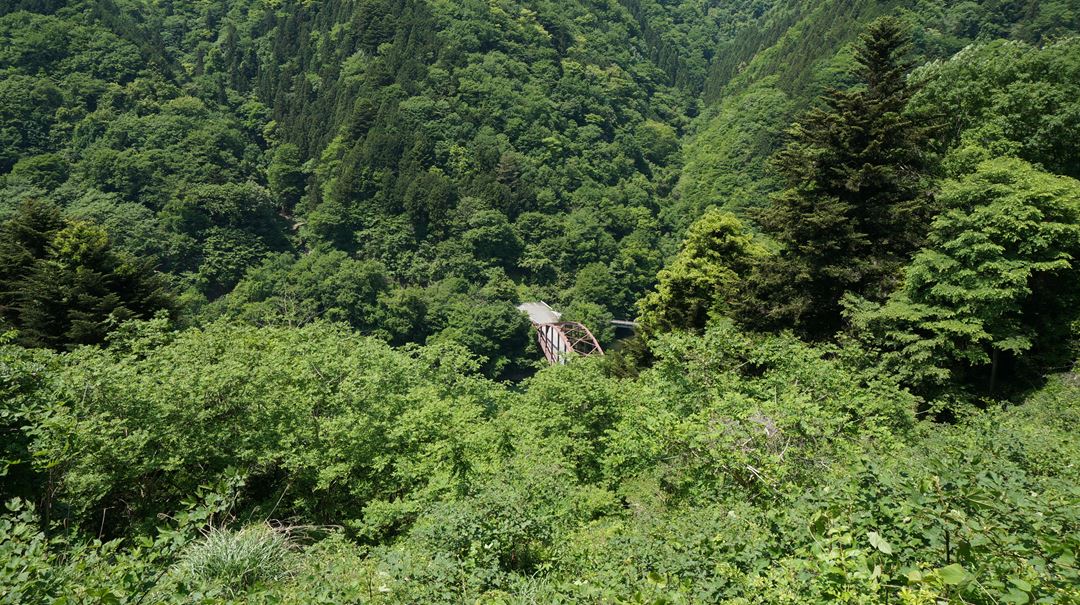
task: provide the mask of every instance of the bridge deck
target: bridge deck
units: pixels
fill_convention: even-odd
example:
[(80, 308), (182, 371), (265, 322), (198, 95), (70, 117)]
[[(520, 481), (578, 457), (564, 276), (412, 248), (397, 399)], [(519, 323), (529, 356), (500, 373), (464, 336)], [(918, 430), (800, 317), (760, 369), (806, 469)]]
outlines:
[(548, 324), (560, 321), (561, 314), (553, 310), (546, 303), (542, 302), (527, 302), (520, 304), (517, 308), (526, 313), (534, 324)]

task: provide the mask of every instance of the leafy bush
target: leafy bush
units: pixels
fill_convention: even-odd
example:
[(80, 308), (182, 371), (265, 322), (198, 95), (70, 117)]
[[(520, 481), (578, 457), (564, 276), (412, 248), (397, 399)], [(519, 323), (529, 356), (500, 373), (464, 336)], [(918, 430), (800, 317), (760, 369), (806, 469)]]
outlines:
[(60, 382), (48, 398), (47, 412), (26, 421), (32, 424), (32, 455), (40, 469), (49, 468), (58, 479), (51, 491), (41, 494), (58, 513), (86, 526), (121, 532), (131, 523), (149, 522), (156, 513), (170, 513), (201, 484), (215, 481), (238, 468), (249, 480), (256, 501), (282, 499), (277, 515), (303, 514), (314, 523), (359, 520), (362, 508), (372, 500), (395, 499), (456, 472), (467, 460), (449, 464), (457, 452), (468, 451), (470, 427), (483, 420), (499, 390), (471, 375), (476, 369), (459, 347), (445, 345), (413, 358), (376, 340), (355, 335), (342, 326), (317, 323), (300, 329), (244, 327), (220, 323), (174, 335), (160, 332), (162, 325), (143, 324), (105, 350), (86, 348), (61, 359)]
[[(36, 525), (41, 517), (21, 509), (3, 519), (0, 547), (8, 555), (7, 590), (29, 602), (63, 595), (107, 595), (133, 603), (145, 592), (156, 602), (412, 603), (499, 602), (962, 603), (1076, 603), (1080, 520), (1077, 424), (1080, 419), (1076, 378), (1055, 379), (1022, 405), (994, 407), (948, 427), (914, 420), (916, 399), (889, 381), (849, 365), (849, 351), (806, 345), (789, 336), (748, 335), (720, 321), (700, 336), (673, 334), (653, 341), (657, 363), (634, 379), (605, 377), (602, 359), (553, 367), (513, 389), (470, 376), (477, 364), (453, 347), (422, 348), (408, 354), (327, 324), (263, 329), (222, 324), (175, 334), (159, 323), (125, 325), (108, 349), (5, 358), (13, 373), (4, 385), (22, 412), (11, 421), (25, 434), (25, 454), (49, 480), (35, 496), (47, 503), (52, 519), (81, 523), (84, 532), (47, 535)], [(220, 527), (223, 513), (230, 519), (281, 517), (345, 527), (304, 548), (293, 548), (286, 534), (264, 526), (212, 531), (191, 541), (195, 528)], [(99, 542), (99, 531), (126, 539)], [(177, 520), (159, 529), (161, 512)]]

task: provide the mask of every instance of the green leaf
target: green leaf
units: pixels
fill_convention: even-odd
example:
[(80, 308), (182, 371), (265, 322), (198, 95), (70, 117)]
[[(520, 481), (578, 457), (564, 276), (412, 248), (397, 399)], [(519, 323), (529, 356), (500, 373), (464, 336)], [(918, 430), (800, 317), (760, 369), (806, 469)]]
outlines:
[(1010, 577), (1009, 581), (1020, 590), (1029, 593), (1032, 589), (1032, 585), (1026, 581), (1022, 579), (1015, 577)]
[(1008, 603), (1027, 604), (1031, 599), (1027, 593), (1012, 587), (1009, 592), (1000, 599), (1004, 602)]
[(866, 534), (872, 546), (883, 553), (888, 555), (892, 554), (892, 549), (890, 544), (876, 532), (871, 531)]
[(939, 576), (946, 585), (958, 585), (962, 583), (967, 579), (968, 573), (961, 565), (955, 563), (936, 570)]

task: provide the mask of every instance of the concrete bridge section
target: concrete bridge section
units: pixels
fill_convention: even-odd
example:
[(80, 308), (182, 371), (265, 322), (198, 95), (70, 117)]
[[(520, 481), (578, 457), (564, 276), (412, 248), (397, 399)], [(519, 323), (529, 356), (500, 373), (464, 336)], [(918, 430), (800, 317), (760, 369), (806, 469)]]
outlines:
[(520, 304), (517, 308), (528, 315), (533, 324), (545, 324), (556, 323), (560, 321), (561, 314), (553, 309), (541, 300), (540, 302), (527, 302)]

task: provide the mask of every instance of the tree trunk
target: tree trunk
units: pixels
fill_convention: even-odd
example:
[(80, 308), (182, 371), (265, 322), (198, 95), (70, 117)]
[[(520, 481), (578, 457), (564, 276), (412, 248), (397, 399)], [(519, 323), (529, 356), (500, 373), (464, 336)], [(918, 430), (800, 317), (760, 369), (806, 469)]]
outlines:
[(996, 387), (997, 376), (999, 363), (999, 356), (1000, 352), (995, 348), (992, 353), (992, 363), (989, 386), (989, 395), (992, 397)]

